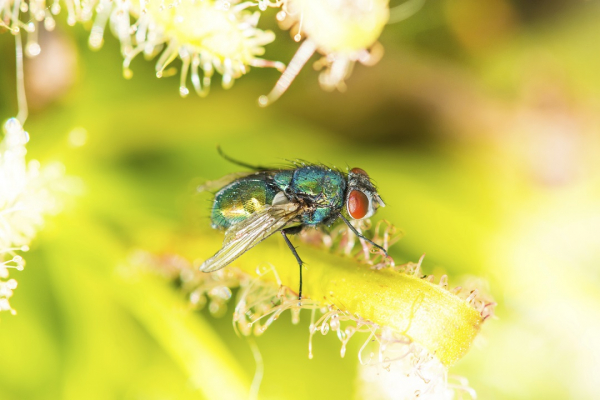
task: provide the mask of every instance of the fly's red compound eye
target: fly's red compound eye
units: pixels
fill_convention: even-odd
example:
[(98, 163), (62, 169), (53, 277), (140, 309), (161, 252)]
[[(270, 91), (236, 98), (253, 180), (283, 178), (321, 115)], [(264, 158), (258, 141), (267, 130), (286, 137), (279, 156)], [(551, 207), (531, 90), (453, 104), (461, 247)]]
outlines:
[(368, 176), (367, 172), (360, 168), (352, 168), (350, 172), (351, 172), (355, 174), (360, 174), (368, 177)]
[(363, 192), (356, 190), (352, 190), (348, 197), (348, 202), (347, 206), (348, 212), (352, 218), (356, 219), (360, 219), (364, 218), (367, 214), (369, 210), (369, 200), (367, 196)]

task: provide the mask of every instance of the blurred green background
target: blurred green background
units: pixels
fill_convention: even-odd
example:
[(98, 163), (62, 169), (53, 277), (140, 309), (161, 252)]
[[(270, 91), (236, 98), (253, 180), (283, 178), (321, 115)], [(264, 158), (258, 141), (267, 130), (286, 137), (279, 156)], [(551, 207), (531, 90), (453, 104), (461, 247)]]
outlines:
[[(596, 1), (443, 0), (429, 2), (411, 19), (387, 26), (380, 40), (386, 56), (374, 67), (356, 66), (345, 93), (327, 93), (318, 88), (317, 73), (307, 65), (282, 99), (264, 110), (257, 106), (257, 97), (270, 91), (278, 76), (277, 71), (254, 69), (225, 92), (216, 78), (208, 98), (178, 97), (178, 78), (155, 79), (153, 62), (135, 59), (133, 80), (123, 80), (117, 40), (107, 34), (105, 47), (96, 53), (87, 48), (88, 33), (81, 25), (70, 29), (62, 20), (55, 33), (41, 36), (42, 55), (26, 62), (26, 79), (31, 111), (24, 128), (30, 133), (29, 156), (45, 163), (56, 159), (64, 164), (68, 175), (80, 177), (84, 190), (68, 202), (63, 214), (50, 219), (26, 256), (27, 269), (10, 274), (20, 282), (11, 303), (19, 314), (0, 316), (0, 399), (169, 399), (226, 398), (225, 391), (249, 385), (256, 367), (248, 343), (234, 334), (230, 313), (215, 319), (206, 312), (172, 314), (168, 305), (184, 304), (177, 292), (159, 280), (125, 281), (117, 271), (132, 249), (149, 247), (206, 226), (210, 197), (191, 202), (193, 183), (199, 178), (214, 179), (238, 169), (217, 156), (217, 143), (237, 159), (267, 165), (298, 158), (342, 167), (362, 167), (375, 179), (388, 206), (375, 216), (389, 220), (405, 232), (402, 240), (390, 250), (398, 264), (427, 254), (423, 266), (426, 273), (448, 273), (455, 284), (476, 276), (484, 279), (498, 304), (497, 319), (487, 322), (472, 351), (449, 372), (467, 377), (481, 399), (597, 399), (600, 361), (600, 133), (600, 4)], [(332, 335), (315, 337), (315, 359), (308, 360), (308, 312), (297, 327), (283, 317), (256, 341), (264, 359), (265, 374), (259, 397), (266, 399), (353, 398), (359, 342), (353, 340), (344, 360), (339, 355), (339, 341)], [(14, 38), (6, 32), (0, 36), (0, 119), (16, 115), (14, 83)], [(261, 25), (276, 30), (279, 39), (267, 48), (267, 58), (288, 61), (298, 46), (266, 17)], [(225, 379), (222, 397), (197, 390)], [(205, 366), (222, 362), (224, 373)]]

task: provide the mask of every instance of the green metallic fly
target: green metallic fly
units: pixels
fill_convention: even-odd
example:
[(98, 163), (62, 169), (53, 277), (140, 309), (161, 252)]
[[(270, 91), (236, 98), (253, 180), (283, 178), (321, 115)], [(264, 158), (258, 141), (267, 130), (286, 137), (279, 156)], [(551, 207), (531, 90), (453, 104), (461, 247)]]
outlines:
[(303, 262), (287, 236), (298, 233), (307, 227), (330, 226), (339, 218), (348, 226), (353, 233), (382, 251), (387, 256), (386, 250), (365, 237), (352, 225), (344, 214), (355, 220), (368, 218), (374, 214), (377, 208), (385, 205), (365, 171), (356, 167), (345, 173), (322, 165), (302, 164), (289, 169), (276, 169), (254, 166), (232, 159), (223, 153), (219, 147), (219, 153), (227, 160), (242, 167), (251, 169), (251, 172), (233, 174), (203, 187), (204, 190), (213, 187), (220, 187), (215, 196), (211, 214), (212, 228), (225, 230), (225, 237), (222, 247), (215, 255), (204, 262), (199, 269), (204, 272), (212, 272), (225, 267), (244, 253), (274, 233), (279, 231), (300, 266), (300, 276), (299, 299), (302, 299), (302, 268)]

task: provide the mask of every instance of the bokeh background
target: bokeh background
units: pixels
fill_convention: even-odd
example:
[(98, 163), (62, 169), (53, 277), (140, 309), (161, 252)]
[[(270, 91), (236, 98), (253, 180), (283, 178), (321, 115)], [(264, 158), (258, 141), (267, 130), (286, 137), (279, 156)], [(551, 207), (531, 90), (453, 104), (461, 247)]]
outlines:
[[(138, 57), (132, 65), (134, 79), (124, 80), (117, 40), (107, 34), (105, 46), (96, 53), (87, 47), (88, 32), (82, 26), (68, 27), (61, 19), (55, 33), (41, 35), (42, 54), (25, 62), (30, 115), (25, 127), (30, 132), (29, 156), (42, 162), (61, 161), (68, 175), (81, 178), (82, 190), (68, 201), (62, 214), (49, 220), (27, 255), (27, 269), (10, 274), (20, 282), (11, 303), (19, 315), (0, 315), (0, 399), (199, 399), (198, 386), (219, 379), (215, 370), (191, 368), (179, 355), (188, 351), (200, 356), (207, 345), (247, 384), (256, 366), (248, 343), (234, 334), (230, 311), (218, 319), (203, 311), (173, 315), (159, 305), (183, 302), (174, 289), (162, 281), (124, 284), (117, 271), (133, 248), (148, 248), (209, 225), (206, 216), (210, 198), (190, 202), (197, 179), (214, 179), (238, 169), (217, 156), (217, 143), (235, 158), (266, 165), (297, 158), (339, 166), (362, 167), (375, 179), (388, 206), (375, 217), (390, 220), (404, 232), (404, 238), (390, 250), (398, 263), (417, 260), (425, 252), (424, 271), (438, 275), (446, 271), (456, 284), (476, 276), (485, 280), (498, 304), (497, 319), (487, 322), (473, 349), (449, 373), (467, 377), (481, 399), (596, 399), (600, 394), (597, 378), (600, 362), (600, 26), (599, 1), (432, 0), (410, 19), (388, 25), (380, 38), (386, 56), (374, 67), (356, 66), (345, 93), (327, 93), (318, 88), (317, 73), (308, 65), (281, 99), (266, 109), (258, 108), (257, 97), (269, 91), (279, 75), (273, 70), (254, 70), (225, 92), (216, 81), (208, 98), (179, 98), (177, 77), (156, 79), (153, 64)], [(297, 327), (283, 317), (256, 341), (264, 360), (265, 373), (260, 395), (264, 399), (334, 399), (353, 398), (359, 342), (352, 342), (345, 358), (339, 357), (339, 343), (333, 335), (315, 337), (315, 359), (308, 360), (308, 313)], [(6, 32), (0, 35), (0, 115), (3, 120), (16, 114), (14, 37)], [(289, 61), (297, 47), (289, 35), (263, 17), (262, 27), (272, 26), (280, 38), (267, 48), (267, 58)], [(177, 334), (165, 330), (177, 325)]]

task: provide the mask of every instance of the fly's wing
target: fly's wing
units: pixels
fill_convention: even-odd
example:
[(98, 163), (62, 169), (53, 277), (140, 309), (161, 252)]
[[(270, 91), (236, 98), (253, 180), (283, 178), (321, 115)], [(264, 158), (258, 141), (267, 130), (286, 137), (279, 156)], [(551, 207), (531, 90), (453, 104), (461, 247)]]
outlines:
[(212, 192), (220, 189), (232, 182), (236, 180), (257, 173), (254, 171), (246, 171), (244, 172), (238, 172), (229, 174), (219, 179), (205, 182), (197, 187), (197, 192), (202, 192), (207, 191)]
[(234, 226), (227, 230), (222, 248), (212, 257), (204, 262), (200, 267), (200, 271), (207, 272), (212, 272), (225, 267), (244, 253), (277, 231), (291, 225), (294, 218), (301, 214), (302, 208), (299, 204), (293, 203), (286, 203), (266, 207), (256, 213), (246, 220)]

